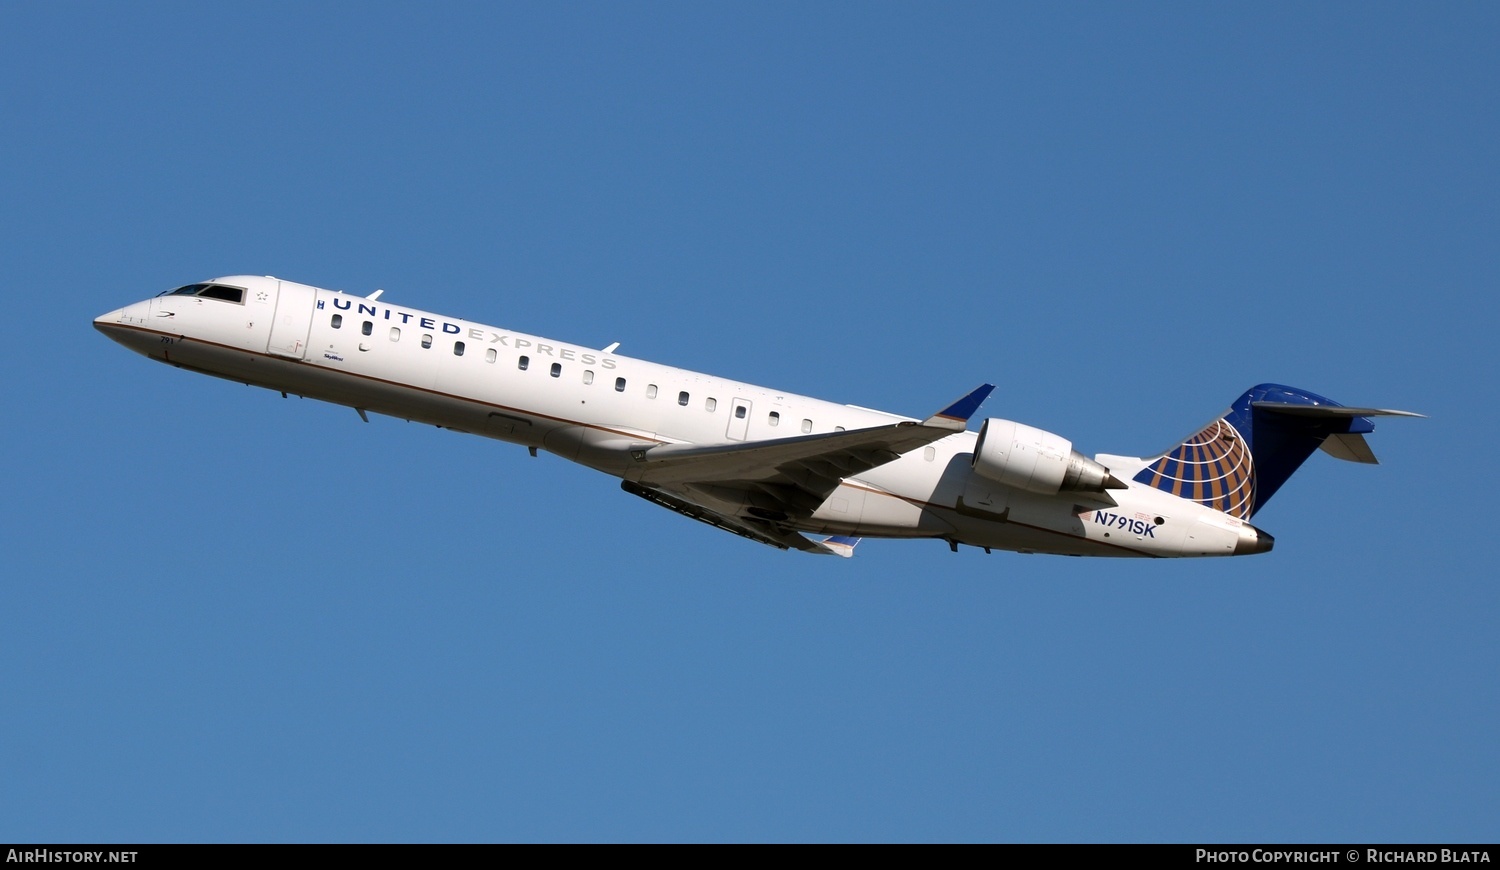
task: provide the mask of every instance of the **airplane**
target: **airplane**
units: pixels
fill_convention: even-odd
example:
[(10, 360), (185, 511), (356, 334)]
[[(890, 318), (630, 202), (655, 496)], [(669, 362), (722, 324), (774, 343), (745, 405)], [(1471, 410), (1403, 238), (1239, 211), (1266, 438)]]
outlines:
[(1342, 405), (1306, 390), (1268, 383), (1250, 388), (1208, 424), (1157, 456), (1083, 455), (1061, 436), (1014, 421), (990, 417), (974, 432), (968, 424), (995, 386), (986, 383), (928, 416), (915, 418), (807, 397), (623, 356), (615, 343), (600, 350), (383, 302), (380, 290), (363, 297), (266, 276), (233, 275), (178, 287), (95, 318), (94, 327), (128, 349), (178, 368), (351, 407), (367, 423), (371, 412), (524, 445), (534, 457), (541, 449), (619, 478), (624, 491), (722, 530), (783, 550), (850, 557), (862, 538), (940, 539), (949, 545), (1073, 556), (1170, 557), (1247, 555), (1271, 551), (1275, 539), (1249, 522), (1315, 449), (1358, 464), (1377, 462), (1366, 440), (1374, 416), (1423, 416), (1412, 412)]

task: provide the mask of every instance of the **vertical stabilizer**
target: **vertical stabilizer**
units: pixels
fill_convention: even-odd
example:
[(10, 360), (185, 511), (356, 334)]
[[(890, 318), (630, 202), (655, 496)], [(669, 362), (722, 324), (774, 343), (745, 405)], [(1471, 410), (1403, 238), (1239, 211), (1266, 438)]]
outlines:
[(1253, 516), (1320, 445), (1333, 456), (1363, 462), (1375, 461), (1362, 436), (1374, 430), (1370, 415), (1421, 416), (1410, 412), (1368, 408), (1349, 408), (1308, 391), (1276, 384), (1261, 384), (1245, 392), (1219, 417), (1169, 451), (1153, 459), (1134, 480), (1245, 520)]

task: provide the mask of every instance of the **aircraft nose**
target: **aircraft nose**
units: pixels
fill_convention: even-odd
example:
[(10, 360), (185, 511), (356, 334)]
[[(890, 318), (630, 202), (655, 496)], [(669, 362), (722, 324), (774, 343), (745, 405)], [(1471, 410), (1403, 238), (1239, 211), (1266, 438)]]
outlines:
[(124, 309), (120, 308), (106, 313), (94, 318), (93, 323), (96, 329), (103, 331), (107, 326), (111, 326), (121, 322)]
[(147, 322), (151, 300), (143, 300), (106, 313), (95, 318), (94, 326), (102, 331), (107, 327), (122, 325), (129, 325), (144, 326)]
[(130, 348), (144, 353), (150, 334), (143, 330), (147, 325), (151, 304), (151, 300), (145, 300), (105, 313), (93, 319), (94, 327), (109, 338)]

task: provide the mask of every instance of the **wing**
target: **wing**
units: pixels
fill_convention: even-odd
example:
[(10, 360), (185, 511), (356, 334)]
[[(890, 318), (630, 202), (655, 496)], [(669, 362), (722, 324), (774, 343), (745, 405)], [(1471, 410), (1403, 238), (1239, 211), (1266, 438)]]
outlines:
[[(774, 546), (824, 552), (839, 550), (809, 540), (782, 523), (811, 515), (843, 480), (894, 460), (902, 454), (965, 429), (968, 420), (994, 388), (987, 383), (923, 421), (908, 420), (878, 427), (739, 444), (705, 446), (661, 445), (634, 452), (635, 465), (624, 485), (627, 491), (710, 524)], [(707, 507), (692, 498), (696, 493), (720, 504), (741, 505), (749, 516), (733, 515)]]
[(833, 537), (820, 541), (815, 541), (791, 529), (770, 521), (746, 517), (733, 517), (710, 509), (680, 497), (658, 490), (650, 489), (628, 481), (622, 481), (621, 489), (656, 504), (720, 529), (782, 550), (795, 549), (815, 554), (838, 555), (846, 558), (851, 557), (859, 538)]

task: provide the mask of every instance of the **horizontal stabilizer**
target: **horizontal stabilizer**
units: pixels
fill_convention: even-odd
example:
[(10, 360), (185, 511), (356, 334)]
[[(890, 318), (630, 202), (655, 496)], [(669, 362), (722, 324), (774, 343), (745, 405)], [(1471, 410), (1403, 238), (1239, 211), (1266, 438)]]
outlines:
[(1342, 433), (1327, 435), (1320, 448), (1329, 455), (1342, 460), (1368, 464), (1379, 464), (1363, 435), (1356, 433)]
[(1294, 416), (1327, 419), (1342, 419), (1356, 417), (1379, 416), (1426, 417), (1418, 413), (1400, 410), (1320, 405), (1297, 404), (1265, 401), (1251, 402), (1256, 409)]
[(934, 415), (923, 421), (922, 426), (946, 429), (954, 431), (964, 431), (970, 418), (995, 388), (993, 384), (984, 384)]

